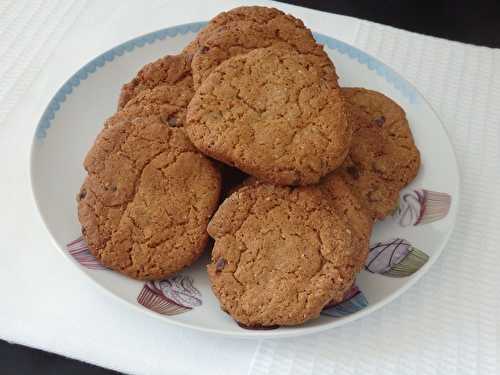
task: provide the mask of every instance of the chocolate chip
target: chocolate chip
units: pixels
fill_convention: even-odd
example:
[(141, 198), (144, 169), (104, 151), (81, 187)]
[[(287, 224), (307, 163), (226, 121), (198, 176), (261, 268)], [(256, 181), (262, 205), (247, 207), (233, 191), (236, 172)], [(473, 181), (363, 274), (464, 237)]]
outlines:
[(117, 187), (113, 185), (111, 188), (112, 193), (113, 192), (117, 191)]
[(162, 118), (163, 123), (171, 127), (178, 127), (182, 125), (182, 122), (173, 114), (171, 114), (166, 117)]
[(209, 47), (205, 46), (203, 46), (199, 48), (199, 53), (203, 54), (209, 51)]
[(379, 116), (381, 117), (375, 118), (372, 122), (372, 124), (380, 127), (384, 124), (386, 119), (385, 118), (384, 116)]
[(85, 189), (81, 189), (80, 193), (78, 195), (77, 199), (80, 200), (84, 198), (85, 198), (85, 197), (87, 193)]
[(85, 227), (82, 227), (81, 231), (83, 235), (86, 235), (87, 232)]
[(224, 268), (226, 266), (227, 262), (224, 258), (219, 258), (217, 261), (215, 266), (216, 270), (217, 273), (221, 272)]
[(359, 173), (358, 169), (354, 166), (348, 166), (346, 169), (346, 170), (353, 178), (357, 180), (359, 177)]

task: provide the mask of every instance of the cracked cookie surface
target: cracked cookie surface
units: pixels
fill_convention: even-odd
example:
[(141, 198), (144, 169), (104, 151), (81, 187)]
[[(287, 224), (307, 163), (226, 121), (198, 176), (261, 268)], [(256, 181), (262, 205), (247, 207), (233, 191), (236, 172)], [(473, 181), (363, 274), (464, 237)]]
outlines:
[(105, 266), (136, 279), (152, 280), (165, 278), (193, 263), (202, 254), (208, 239), (206, 229), (209, 219), (217, 206), (220, 192), (220, 177), (218, 171), (209, 160), (195, 149), (181, 128), (170, 128), (154, 118), (119, 123), (103, 130), (87, 155), (84, 164), (88, 174), (78, 196), (78, 213), (83, 235), (91, 251)]
[(266, 181), (282, 185), (302, 185), (316, 183), (323, 176), (337, 168), (344, 160), (349, 148), (352, 131), (347, 119), (347, 110), (336, 83), (325, 79), (319, 69), (305, 56), (290, 49), (267, 48), (254, 50), (247, 54), (234, 57), (217, 67), (197, 91), (188, 107), (186, 130), (192, 142), (206, 155), (236, 167), (249, 174)]
[(153, 89), (158, 86), (165, 84), (172, 85), (183, 84), (184, 80), (192, 81), (191, 68), (191, 55), (187, 54), (181, 54), (177, 55), (167, 55), (151, 63), (146, 64), (129, 83), (127, 83), (122, 87), (118, 103), (118, 110), (122, 109), (130, 100), (138, 95), (142, 91), (146, 89)]
[(186, 78), (174, 85), (167, 84), (163, 84), (152, 89), (145, 88), (134, 97), (120, 110), (108, 119), (105, 123), (105, 127), (113, 126), (124, 121), (129, 121), (138, 118), (157, 117), (166, 125), (170, 127), (181, 127), (185, 125), (187, 107), (194, 94), (191, 76)]
[(296, 39), (301, 35), (303, 40), (311, 40), (311, 33), (305, 26), (302, 21), (275, 8), (259, 6), (242, 6), (220, 13), (210, 20), (206, 27), (200, 30), (196, 38), (182, 51), (193, 56), (203, 47), (205, 42), (209, 38), (219, 29), (224, 26), (229, 26), (242, 21), (268, 27), (269, 32), (277, 34), (293, 35), (295, 30)]
[(208, 36), (200, 40), (200, 47), (193, 56), (192, 67), (194, 85), (197, 89), (201, 84), (217, 66), (229, 58), (246, 53), (258, 48), (275, 47), (291, 48), (297, 52), (308, 56), (310, 60), (315, 62), (324, 72), (324, 79), (337, 80), (335, 69), (333, 64), (323, 49), (321, 45), (317, 44), (311, 32), (304, 26), (302, 22), (292, 17), (283, 15), (277, 15), (269, 21), (260, 23), (250, 20), (245, 20), (227, 23), (212, 30)]
[(379, 92), (358, 88), (342, 88), (342, 92), (349, 108), (350, 120), (353, 130), (353, 134), (350, 152), (340, 171), (345, 180), (372, 214), (373, 218), (382, 219), (393, 211), (397, 203), (400, 190), (415, 178), (420, 166), (420, 154), (416, 146), (404, 111), (398, 104)]
[(209, 224), (208, 231), (215, 240), (211, 262), (207, 267), (213, 290), (220, 302), (222, 309), (226, 311), (237, 321), (248, 326), (296, 325), (319, 316), (322, 309), (331, 299), (340, 300), (354, 280), (353, 248), (351, 231), (337, 215), (325, 199), (319, 189), (312, 187), (284, 187), (256, 182), (247, 182), (223, 202)]
[(360, 271), (363, 269), (369, 249), (369, 243), (373, 226), (373, 220), (369, 211), (362, 205), (361, 201), (339, 173), (333, 172), (323, 178), (318, 186), (324, 193), (326, 198), (332, 206), (339, 217), (345, 221), (348, 226), (352, 229), (353, 244), (355, 251), (355, 261), (357, 265), (356, 271)]

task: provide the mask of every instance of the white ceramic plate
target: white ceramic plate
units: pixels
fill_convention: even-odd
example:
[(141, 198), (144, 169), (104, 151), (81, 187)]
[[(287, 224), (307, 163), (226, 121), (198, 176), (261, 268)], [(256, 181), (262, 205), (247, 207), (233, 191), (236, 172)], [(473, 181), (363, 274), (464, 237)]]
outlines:
[(105, 290), (138, 310), (137, 318), (141, 319), (143, 314), (149, 314), (163, 322), (231, 336), (252, 337), (278, 337), (308, 334), (333, 328), (367, 315), (391, 301), (406, 290), (429, 269), (442, 251), (454, 226), (459, 198), (459, 174), (453, 150), (442, 124), (430, 106), (414, 87), (387, 66), (356, 48), (324, 35), (315, 35), (335, 63), (342, 86), (359, 86), (380, 91), (392, 98), (405, 109), (416, 141), (422, 156), (422, 167), (416, 180), (402, 192), (399, 210), (391, 217), (376, 225), (372, 238), (372, 248), (366, 269), (358, 276), (357, 286), (342, 304), (328, 308), (321, 317), (302, 326), (262, 331), (243, 329), (221, 310), (211, 291), (205, 270), (208, 255), (173, 279), (155, 283), (146, 283), (133, 280), (99, 266), (79, 238), (80, 234), (75, 197), (84, 178), (83, 158), (101, 129), (105, 119), (114, 113), (121, 85), (130, 80), (141, 66), (166, 54), (178, 53), (205, 24), (201, 22), (168, 28), (135, 39), (118, 46), (94, 59), (73, 75), (51, 100), (37, 127), (32, 147), (31, 170), (33, 191), (42, 217), (59, 250), (72, 264)]

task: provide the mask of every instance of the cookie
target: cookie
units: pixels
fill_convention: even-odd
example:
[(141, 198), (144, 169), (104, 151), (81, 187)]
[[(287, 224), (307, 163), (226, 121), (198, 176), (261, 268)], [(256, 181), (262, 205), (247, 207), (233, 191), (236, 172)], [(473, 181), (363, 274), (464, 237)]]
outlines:
[(184, 129), (167, 127), (155, 117), (120, 123), (104, 129), (87, 155), (84, 164), (88, 174), (78, 196), (78, 213), (83, 235), (92, 254), (105, 266), (133, 278), (145, 280), (156, 280), (168, 277), (194, 262), (204, 250), (208, 239), (206, 229), (208, 222), (218, 203), (221, 182), (219, 172), (210, 161), (196, 150), (185, 135)]
[(229, 58), (249, 52), (257, 48), (276, 47), (287, 47), (292, 48), (298, 52), (309, 56), (317, 65), (325, 70), (325, 80), (330, 78), (336, 81), (337, 78), (333, 64), (324, 51), (322, 47), (316, 43), (310, 31), (299, 21), (292, 17), (281, 19), (275, 23), (261, 24), (249, 21), (242, 21), (230, 23), (212, 31), (211, 35), (205, 39), (197, 52), (193, 55), (192, 64), (193, 79), (195, 88), (198, 88), (201, 84), (216, 67)]
[(145, 89), (140, 92), (134, 97), (120, 110), (106, 121), (105, 128), (121, 122), (141, 118), (154, 116), (160, 119), (166, 125), (170, 127), (181, 127), (185, 125), (187, 107), (194, 93), (191, 77), (187, 77), (176, 84), (163, 84), (152, 89)]
[(334, 172), (324, 177), (318, 186), (323, 192), (326, 198), (334, 209), (339, 217), (345, 221), (348, 226), (352, 229), (352, 234), (355, 253), (356, 271), (362, 271), (369, 251), (369, 243), (373, 226), (373, 220), (371, 214), (362, 204), (360, 200), (351, 188), (345, 181), (341, 174)]
[(399, 191), (416, 177), (420, 166), (420, 155), (415, 143), (404, 111), (398, 104), (379, 92), (358, 88), (343, 88), (342, 92), (349, 107), (350, 119), (353, 129), (352, 145), (349, 155), (344, 164), (341, 172), (347, 182), (376, 219), (382, 219), (394, 210), (398, 201)]
[(214, 31), (223, 26), (233, 23), (241, 21), (251, 22), (260, 25), (269, 25), (276, 30), (281, 30), (275, 25), (291, 25), (288, 27), (301, 28), (305, 28), (302, 21), (275, 8), (259, 6), (242, 6), (220, 13), (212, 18), (206, 27), (201, 30), (196, 37), (182, 52), (193, 55), (200, 49), (207, 38), (211, 36)]
[(266, 48), (254, 50), (247, 54), (234, 57), (217, 67), (196, 92), (188, 107), (186, 130), (194, 145), (207, 155), (237, 168), (260, 179), (280, 185), (303, 185), (316, 183), (323, 176), (331, 172), (343, 162), (348, 152), (352, 131), (348, 121), (346, 108), (336, 82), (324, 79), (322, 72), (304, 56), (291, 49)]
[(163, 84), (176, 85), (181, 83), (185, 80), (192, 80), (191, 73), (191, 55), (187, 54), (181, 54), (177, 55), (168, 55), (144, 66), (131, 81), (122, 87), (118, 104), (118, 109), (122, 109), (128, 102), (142, 91), (146, 89), (152, 89)]
[(215, 240), (211, 262), (208, 266), (208, 272), (213, 291), (220, 302), (221, 308), (243, 325), (253, 327), (257, 326), (296, 325), (319, 316), (322, 309), (331, 299), (340, 300), (355, 278), (353, 259), (352, 232), (338, 216), (324, 198), (320, 190), (314, 187), (283, 187), (262, 183), (250, 183), (243, 186), (223, 202), (210, 222), (208, 232)]

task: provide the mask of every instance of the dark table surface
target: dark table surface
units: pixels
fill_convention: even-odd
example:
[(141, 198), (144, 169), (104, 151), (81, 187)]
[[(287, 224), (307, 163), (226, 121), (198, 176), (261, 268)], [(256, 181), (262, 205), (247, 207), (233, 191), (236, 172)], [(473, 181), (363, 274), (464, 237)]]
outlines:
[[(494, 0), (459, 1), (447, 0), (421, 1), (409, 0), (386, 0), (382, 2), (378, 1), (358, 0), (319, 0), (313, 1), (294, 0), (283, 2), (365, 19), (420, 33), (478, 45), (500, 48), (500, 1)], [(57, 355), (12, 344), (0, 340), (0, 373), (4, 375), (14, 375), (35, 374), (40, 375), (65, 374), (80, 375), (78, 374), (94, 375), (115, 374), (115, 372), (65, 358)]]

